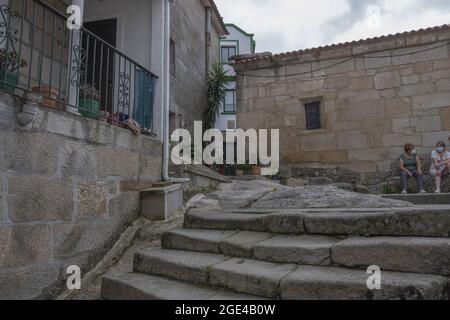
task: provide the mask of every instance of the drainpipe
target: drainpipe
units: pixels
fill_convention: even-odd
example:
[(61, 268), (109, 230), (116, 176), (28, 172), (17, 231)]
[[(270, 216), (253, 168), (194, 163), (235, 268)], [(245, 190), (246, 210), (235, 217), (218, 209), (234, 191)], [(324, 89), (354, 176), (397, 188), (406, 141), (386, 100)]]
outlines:
[(164, 83), (163, 110), (162, 114), (163, 122), (163, 170), (162, 175), (164, 181), (176, 183), (189, 182), (191, 179), (179, 178), (171, 178), (169, 175), (170, 147), (170, 72), (170, 31), (171, 27), (170, 10), (171, 5), (175, 0), (164, 0), (164, 65), (163, 78)]

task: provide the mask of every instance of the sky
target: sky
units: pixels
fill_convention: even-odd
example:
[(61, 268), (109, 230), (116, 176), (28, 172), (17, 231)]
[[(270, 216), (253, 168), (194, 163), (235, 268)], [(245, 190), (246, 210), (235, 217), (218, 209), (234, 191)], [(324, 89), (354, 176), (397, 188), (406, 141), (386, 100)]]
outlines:
[(291, 51), (354, 40), (446, 24), (450, 24), (450, 0), (215, 0), (226, 23), (234, 23), (249, 33), (254, 33), (257, 44), (256, 52), (268, 52), (277, 53)]

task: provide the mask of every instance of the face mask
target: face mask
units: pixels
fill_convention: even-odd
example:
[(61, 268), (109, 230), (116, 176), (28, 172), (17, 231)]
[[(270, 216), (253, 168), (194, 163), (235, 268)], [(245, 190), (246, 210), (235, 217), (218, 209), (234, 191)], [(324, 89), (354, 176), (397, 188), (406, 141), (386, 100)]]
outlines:
[(445, 147), (439, 147), (436, 149), (438, 153), (443, 153), (445, 149), (443, 148)]
[(417, 151), (415, 150), (413, 150), (411, 154), (415, 156), (416, 154), (417, 156)]

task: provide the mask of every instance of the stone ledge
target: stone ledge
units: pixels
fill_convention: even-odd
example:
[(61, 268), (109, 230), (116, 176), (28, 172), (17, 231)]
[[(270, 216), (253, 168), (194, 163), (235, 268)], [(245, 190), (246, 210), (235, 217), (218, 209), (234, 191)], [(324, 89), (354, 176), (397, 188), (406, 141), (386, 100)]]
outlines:
[(151, 188), (141, 192), (141, 208), (143, 216), (149, 220), (156, 221), (166, 220), (176, 215), (177, 212), (184, 209), (183, 189), (181, 184), (164, 187)]
[(404, 201), (412, 203), (416, 205), (430, 205), (434, 204), (439, 205), (450, 205), (450, 194), (409, 194), (405, 195), (399, 194), (393, 195), (383, 195), (382, 197), (387, 199)]
[(185, 165), (184, 167), (184, 171), (190, 173), (208, 178), (214, 180), (215, 180), (226, 183), (231, 183), (232, 181), (230, 178), (223, 176), (212, 170), (208, 168), (203, 166), (189, 165)]

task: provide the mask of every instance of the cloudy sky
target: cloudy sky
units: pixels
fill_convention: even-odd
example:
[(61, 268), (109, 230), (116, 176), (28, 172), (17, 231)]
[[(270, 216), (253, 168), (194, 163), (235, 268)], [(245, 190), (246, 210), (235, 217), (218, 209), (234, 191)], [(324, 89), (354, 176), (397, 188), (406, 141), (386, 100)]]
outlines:
[(227, 23), (235, 23), (250, 33), (255, 33), (258, 52), (269, 51), (276, 53), (359, 39), (444, 24), (450, 24), (450, 0), (215, 0)]

